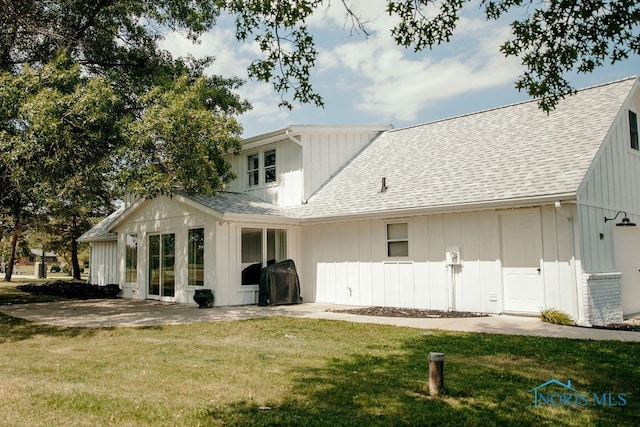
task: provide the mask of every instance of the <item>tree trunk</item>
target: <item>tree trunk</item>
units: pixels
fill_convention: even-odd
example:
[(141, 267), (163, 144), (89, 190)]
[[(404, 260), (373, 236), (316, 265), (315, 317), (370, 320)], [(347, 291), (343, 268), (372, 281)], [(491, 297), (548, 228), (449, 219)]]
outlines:
[(13, 271), (15, 262), (16, 249), (19, 236), (20, 236), (21, 230), (20, 215), (16, 214), (14, 217), (14, 227), (11, 239), (11, 250), (9, 260), (5, 268), (5, 281), (10, 282), (12, 278)]
[(72, 264), (73, 278), (77, 280), (81, 280), (81, 275), (78, 257), (78, 244), (76, 239), (77, 233), (77, 217), (74, 215), (72, 218), (71, 255)]

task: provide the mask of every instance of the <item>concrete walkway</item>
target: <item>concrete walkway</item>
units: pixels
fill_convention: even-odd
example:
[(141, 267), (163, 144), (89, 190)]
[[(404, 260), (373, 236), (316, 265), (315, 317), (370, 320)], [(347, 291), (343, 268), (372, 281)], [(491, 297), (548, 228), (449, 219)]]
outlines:
[(145, 326), (220, 321), (227, 321), (278, 316), (286, 316), (402, 326), (414, 328), (469, 332), (579, 339), (630, 341), (640, 342), (640, 332), (607, 330), (590, 328), (562, 326), (540, 322), (537, 318), (516, 316), (498, 315), (486, 317), (464, 318), (392, 318), (357, 315), (333, 312), (327, 310), (340, 310), (348, 307), (335, 305), (308, 303), (296, 305), (261, 307), (253, 306), (219, 307), (208, 309), (198, 309), (195, 305), (167, 303), (146, 300), (105, 299), (99, 300), (64, 301), (58, 302), (8, 305), (0, 306), (0, 312), (7, 315), (46, 324), (68, 327), (100, 327)]

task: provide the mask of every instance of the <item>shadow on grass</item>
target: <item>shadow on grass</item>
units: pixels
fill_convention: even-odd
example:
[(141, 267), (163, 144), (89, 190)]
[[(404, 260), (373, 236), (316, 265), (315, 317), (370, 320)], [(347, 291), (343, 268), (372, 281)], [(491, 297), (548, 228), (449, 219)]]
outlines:
[[(370, 344), (367, 348), (343, 357), (328, 360), (323, 368), (289, 373), (293, 378), (291, 393), (285, 400), (263, 403), (244, 400), (228, 406), (211, 406), (202, 415), (201, 420), (204, 425), (267, 426), (383, 426), (444, 425), (448, 426), (511, 425), (640, 425), (640, 408), (638, 386), (640, 382), (640, 351), (637, 344), (475, 334), (426, 333), (421, 337), (409, 339), (395, 349), (382, 342)], [(626, 393), (628, 404), (623, 407), (534, 406), (531, 389), (551, 379), (556, 378), (564, 382), (569, 378), (579, 391), (603, 393), (609, 391)], [(428, 397), (428, 355), (430, 351), (445, 352), (445, 387), (440, 398)]]
[[(43, 335), (56, 337), (89, 337), (94, 335), (98, 330), (94, 328), (75, 328), (51, 326), (9, 316), (0, 313), (0, 344), (10, 342), (14, 342), (29, 339), (37, 335)], [(102, 328), (103, 331), (114, 328)]]

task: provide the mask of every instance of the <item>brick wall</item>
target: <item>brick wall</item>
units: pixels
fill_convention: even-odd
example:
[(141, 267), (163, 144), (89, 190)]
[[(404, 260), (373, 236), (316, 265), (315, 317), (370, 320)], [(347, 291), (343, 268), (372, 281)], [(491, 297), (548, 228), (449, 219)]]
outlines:
[(599, 326), (623, 321), (621, 273), (593, 273), (591, 274), (583, 274), (583, 287), (585, 306), (585, 322), (591, 325)]

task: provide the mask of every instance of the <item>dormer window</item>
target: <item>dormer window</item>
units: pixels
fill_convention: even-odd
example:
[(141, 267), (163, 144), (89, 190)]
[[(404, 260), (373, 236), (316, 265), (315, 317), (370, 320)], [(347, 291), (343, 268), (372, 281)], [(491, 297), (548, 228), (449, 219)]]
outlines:
[(640, 149), (639, 142), (638, 129), (637, 114), (629, 109), (629, 119), (630, 141), (631, 141), (630, 145), (632, 149), (638, 150)]
[(247, 187), (253, 187), (258, 186), (262, 183), (267, 184), (277, 182), (276, 163), (276, 149), (271, 149), (252, 154), (247, 156)]

